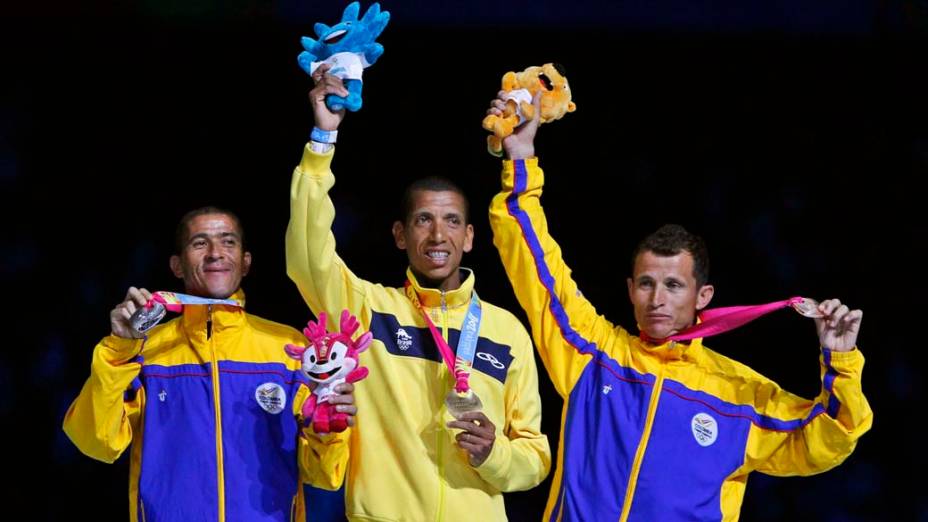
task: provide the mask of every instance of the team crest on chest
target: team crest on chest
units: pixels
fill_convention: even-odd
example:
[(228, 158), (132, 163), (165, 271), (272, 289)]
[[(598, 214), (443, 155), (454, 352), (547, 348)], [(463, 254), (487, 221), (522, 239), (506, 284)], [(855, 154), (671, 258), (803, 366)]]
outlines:
[(282, 412), (286, 405), (286, 392), (278, 383), (268, 382), (258, 386), (255, 391), (255, 398), (260, 407), (267, 412), (273, 414), (278, 414)]
[(716, 420), (709, 414), (702, 412), (695, 415), (691, 421), (691, 429), (694, 437), (698, 444), (704, 447), (712, 445), (717, 439), (719, 428)]
[(407, 351), (412, 345), (413, 339), (403, 328), (399, 328), (396, 332), (396, 343), (399, 349), (403, 351)]

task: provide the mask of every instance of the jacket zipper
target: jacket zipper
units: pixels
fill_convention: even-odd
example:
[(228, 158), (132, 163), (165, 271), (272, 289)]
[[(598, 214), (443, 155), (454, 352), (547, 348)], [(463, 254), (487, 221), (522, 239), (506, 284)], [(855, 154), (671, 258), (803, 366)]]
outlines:
[[(445, 474), (444, 471), (443, 443), (444, 439), (444, 431), (443, 426), (439, 426), (436, 431), (437, 437), (437, 457), (439, 465), (438, 474), (439, 489), (438, 512), (435, 519), (439, 522), (443, 520), (444, 504), (444, 485), (443, 478)], [(442, 335), (446, 342), (448, 341), (448, 328), (446, 295), (444, 290), (440, 290), (441, 296), (440, 304), (442, 313)], [(442, 414), (441, 418), (444, 418), (444, 413), (445, 409), (444, 402), (444, 396), (441, 397), (442, 404), (441, 408)], [(441, 381), (445, 381), (444, 375), (446, 374), (443, 367), (439, 366), (442, 376)]]
[(224, 476), (222, 434), (222, 426), (218, 360), (215, 349), (215, 343), (211, 336), (212, 332), (212, 305), (207, 305), (207, 314), (206, 331), (210, 351), (212, 371), (211, 373), (213, 390), (214, 410), (216, 441), (217, 477), (218, 497), (218, 516), (219, 522), (225, 522)]

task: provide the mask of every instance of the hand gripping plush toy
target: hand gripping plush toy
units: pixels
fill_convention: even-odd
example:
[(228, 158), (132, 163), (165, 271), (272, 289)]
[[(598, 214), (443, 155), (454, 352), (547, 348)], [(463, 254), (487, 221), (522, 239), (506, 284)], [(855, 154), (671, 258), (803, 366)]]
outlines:
[(356, 318), (345, 309), (340, 316), (341, 333), (326, 331), (326, 313), (320, 312), (318, 324), (310, 320), (303, 332), (311, 344), (305, 347), (287, 344), (285, 350), (290, 357), (302, 362), (301, 371), (317, 385), (302, 407), (304, 422), (312, 424), (313, 430), (317, 433), (332, 433), (344, 431), (347, 427), (348, 416), (344, 413), (336, 412), (335, 406), (328, 402), (328, 397), (334, 393), (333, 387), (342, 382), (354, 383), (363, 379), (368, 375), (368, 368), (359, 366), (359, 354), (369, 347), (373, 335), (368, 331), (352, 342), (352, 336), (360, 326)]
[(519, 73), (509, 71), (502, 78), (502, 90), (507, 91), (507, 99), (503, 115), (487, 115), (483, 121), (483, 128), (494, 133), (488, 139), (488, 151), (495, 156), (502, 156), (502, 140), (512, 134), (514, 129), (526, 121), (533, 119), (534, 115), (533, 97), (537, 92), (541, 92), (541, 105), (540, 124), (559, 119), (569, 112), (576, 111), (576, 105), (571, 100), (572, 96), (564, 68), (558, 64), (548, 64), (541, 66), (532, 66)]
[(316, 22), (314, 29), (318, 40), (307, 37), (302, 37), (301, 42), (305, 50), (298, 57), (299, 66), (310, 75), (322, 64), (330, 64), (329, 73), (342, 79), (350, 95), (344, 97), (330, 94), (326, 98), (326, 104), (329, 109), (335, 111), (346, 109), (353, 111), (360, 110), (362, 103), (362, 70), (375, 63), (384, 51), (383, 46), (374, 41), (381, 33), (389, 21), (389, 12), (381, 11), (378, 3), (372, 4), (362, 18), (358, 19), (361, 4), (353, 2), (345, 8), (341, 21), (332, 27)]

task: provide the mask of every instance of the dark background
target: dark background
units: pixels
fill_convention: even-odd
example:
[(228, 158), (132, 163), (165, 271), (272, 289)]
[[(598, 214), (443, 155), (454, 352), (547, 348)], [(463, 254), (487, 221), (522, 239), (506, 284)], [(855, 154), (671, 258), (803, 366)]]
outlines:
[[(625, 288), (629, 253), (639, 238), (666, 222), (678, 222), (707, 238), (712, 256), (716, 306), (765, 302), (797, 295), (836, 297), (866, 311), (859, 343), (868, 359), (863, 386), (875, 412), (874, 427), (843, 466), (810, 479), (751, 476), (743, 510), (743, 520), (928, 520), (923, 421), (923, 307), (916, 301), (926, 293), (922, 186), (928, 169), (927, 1), (765, 2), (684, 0), (628, 3), (475, 0), (444, 3), (400, 0), (381, 3), (394, 16), (381, 38), (387, 52), (365, 75), (364, 108), (342, 124), (334, 167), (338, 249), (357, 274), (372, 281), (401, 285), (406, 260), (388, 234), (404, 184), (425, 174), (442, 174), (460, 182), (471, 197), (477, 241), (465, 264), (476, 268), (480, 295), (521, 315), (492, 244), (485, 209), (498, 187), (498, 162), (486, 154), (480, 120), (505, 71), (556, 60), (566, 66), (578, 111), (540, 129), (537, 149), (547, 174), (545, 202), (552, 230), (586, 295), (613, 321), (634, 328)], [(108, 313), (130, 285), (179, 290), (167, 267), (174, 224), (185, 210), (210, 203), (238, 210), (256, 263), (244, 283), (251, 313), (300, 327), (310, 316), (283, 268), (290, 176), (312, 124), (306, 94), (312, 81), (296, 66), (300, 35), (311, 35), (313, 22), (336, 22), (343, 2), (176, 0), (80, 3), (54, 1), (4, 6), (0, 35), (0, 216), (4, 220), (0, 275), (6, 307), (0, 363), (0, 443), (4, 451), (3, 511), (42, 521), (69, 518), (126, 519), (127, 457), (111, 467), (82, 456), (59, 430), (63, 415), (88, 374), (92, 347), (108, 330)], [(817, 341), (811, 321), (784, 310), (707, 343), (807, 398), (818, 393)], [(506, 499), (511, 520), (539, 520), (550, 481)], [(561, 402), (542, 376), (546, 431), (555, 450)]]

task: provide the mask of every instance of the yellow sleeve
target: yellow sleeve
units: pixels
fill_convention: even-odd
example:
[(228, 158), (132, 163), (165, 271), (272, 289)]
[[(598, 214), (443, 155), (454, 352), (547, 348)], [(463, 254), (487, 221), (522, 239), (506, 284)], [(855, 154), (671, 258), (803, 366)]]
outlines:
[(497, 427), (497, 437), (489, 456), (476, 470), (484, 480), (499, 490), (505, 492), (520, 491), (530, 489), (542, 482), (549, 472), (551, 464), (551, 453), (547, 436), (541, 432), (541, 401), (538, 389), (538, 379), (530, 339), (518, 323), (513, 326), (522, 332), (521, 348), (513, 352), (521, 355), (511, 369), (513, 383), (506, 388), (506, 426)]
[[(338, 434), (319, 435), (314, 432), (311, 427), (301, 427), (298, 452), (301, 480), (318, 488), (334, 491), (339, 489), (344, 481), (349, 454), (349, 439), (351, 427)], [(302, 422), (301, 409), (305, 400), (311, 392), (307, 386), (301, 386), (293, 403), (293, 413), (297, 418), (298, 422)]]
[(316, 316), (321, 310), (329, 314), (330, 326), (337, 325), (341, 311), (346, 308), (366, 326), (369, 314), (364, 314), (366, 289), (369, 284), (356, 276), (350, 271), (335, 251), (335, 238), (330, 230), (336, 213), (328, 192), (336, 182), (330, 166), (334, 153), (334, 148), (326, 153), (320, 154), (313, 152), (307, 143), (304, 149), (302, 160), (293, 173), (290, 195), (291, 211), (290, 220), (286, 234), (286, 258), (288, 275), (296, 283), (303, 298)]
[(141, 371), (141, 364), (132, 360), (141, 350), (142, 340), (120, 338), (112, 335), (103, 339), (94, 349), (90, 376), (66, 413), (63, 424), (64, 431), (81, 452), (95, 459), (109, 463), (114, 462), (131, 443), (134, 430), (138, 428), (139, 415), (143, 398), (143, 390), (132, 384)]
[(560, 395), (566, 398), (595, 350), (601, 350), (616, 338), (614, 326), (599, 314), (578, 289), (564, 260), (559, 246), (549, 234), (545, 215), (540, 202), (544, 179), (542, 170), (538, 167), (536, 157), (528, 160), (504, 161), (501, 192), (494, 197), (490, 209), (490, 221), (494, 236), (494, 241), (517, 298), (528, 317), (535, 345), (554, 385)]
[(861, 379), (864, 357), (856, 348), (847, 352), (823, 351), (821, 358), (822, 391), (815, 401), (809, 401), (791, 394), (773, 385), (759, 412), (772, 419), (800, 419), (784, 423), (772, 420), (765, 426), (753, 425), (747, 443), (746, 465), (751, 469), (777, 476), (808, 475), (823, 472), (840, 464), (852, 453), (859, 438), (872, 427), (873, 413), (862, 391)]

